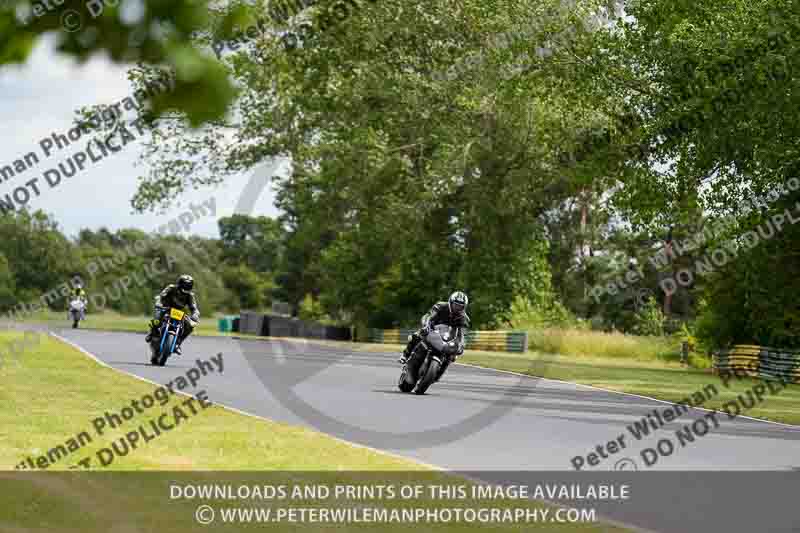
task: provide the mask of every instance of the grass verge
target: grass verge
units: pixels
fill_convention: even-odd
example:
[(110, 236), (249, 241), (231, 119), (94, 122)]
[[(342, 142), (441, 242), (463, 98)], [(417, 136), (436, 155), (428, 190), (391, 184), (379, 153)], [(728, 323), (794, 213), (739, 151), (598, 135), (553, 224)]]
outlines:
[[(101, 313), (88, 313), (85, 321), (80, 322), (80, 329), (105, 330), (114, 330), (146, 333), (148, 329), (147, 325), (153, 316), (135, 316), (123, 315), (109, 311)], [(66, 313), (58, 313), (47, 310), (31, 314), (23, 322), (36, 323), (57, 327), (71, 327), (71, 322), (67, 320)], [(199, 325), (195, 330), (195, 334), (219, 336), (224, 334), (219, 332), (217, 321), (219, 316), (201, 318)]]
[[(187, 399), (183, 395), (174, 395), (166, 405), (157, 405), (99, 437), (92, 427), (92, 420), (108, 411), (118, 412), (146, 394), (152, 394), (156, 386), (130, 377), (98, 364), (83, 354), (53, 338), (42, 335), (40, 344), (30, 346), (16, 358), (9, 358), (0, 370), (4, 386), (0, 390), (0, 453), (0, 468), (11, 469), (26, 457), (47, 454), (49, 449), (84, 430), (95, 438), (92, 442), (55, 463), (48, 470), (64, 470), (86, 456), (94, 457), (95, 453), (162, 412), (166, 412)], [(109, 465), (105, 470), (191, 470), (202, 469), (225, 470), (359, 470), (419, 470), (418, 464), (352, 446), (310, 430), (274, 422), (261, 422), (216, 406), (202, 410), (179, 425)], [(0, 349), (4, 349), (18, 334), (2, 332), (0, 336)], [(196, 389), (186, 389), (193, 393), (201, 390), (202, 380)]]
[(673, 337), (658, 337), (629, 335), (618, 332), (607, 332), (570, 328), (540, 328), (528, 330), (529, 342), (529, 349), (537, 352), (570, 356), (589, 356), (607, 359), (623, 359), (627, 361), (679, 361), (680, 342)]

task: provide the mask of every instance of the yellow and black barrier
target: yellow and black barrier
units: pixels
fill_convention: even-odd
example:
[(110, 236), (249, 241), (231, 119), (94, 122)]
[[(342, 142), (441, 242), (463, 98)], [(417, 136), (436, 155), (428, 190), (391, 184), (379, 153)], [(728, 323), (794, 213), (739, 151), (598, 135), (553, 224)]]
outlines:
[(754, 345), (736, 345), (730, 349), (713, 354), (712, 363), (713, 372), (717, 374), (735, 373), (757, 378), (800, 382), (800, 350), (779, 349)]
[[(465, 333), (465, 347), (469, 349), (491, 351), (520, 352), (526, 352), (528, 347), (528, 332), (500, 331), (474, 331), (470, 330)], [(405, 344), (412, 333), (417, 330), (409, 329), (391, 329), (387, 330), (375, 329), (368, 329), (365, 337), (357, 339), (368, 342), (396, 344)]]

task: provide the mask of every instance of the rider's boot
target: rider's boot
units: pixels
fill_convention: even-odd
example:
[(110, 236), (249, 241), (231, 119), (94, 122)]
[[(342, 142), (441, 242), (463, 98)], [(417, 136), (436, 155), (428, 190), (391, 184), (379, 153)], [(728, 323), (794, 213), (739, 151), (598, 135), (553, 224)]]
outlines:
[(193, 331), (187, 328), (184, 328), (181, 333), (181, 334), (177, 340), (176, 346), (174, 351), (176, 355), (181, 355), (182, 353), (181, 349), (181, 345), (192, 332)]
[(150, 328), (150, 330), (145, 339), (148, 344), (155, 338), (157, 331), (157, 326), (153, 324), (154, 320), (147, 324)]
[(404, 364), (406, 363), (410, 355), (408, 349), (406, 348), (401, 356), (398, 360), (399, 363)]

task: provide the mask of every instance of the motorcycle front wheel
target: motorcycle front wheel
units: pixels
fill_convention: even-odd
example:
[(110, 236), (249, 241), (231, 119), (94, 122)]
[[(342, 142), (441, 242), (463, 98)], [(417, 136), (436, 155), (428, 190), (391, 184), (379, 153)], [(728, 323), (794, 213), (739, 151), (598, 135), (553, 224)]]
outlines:
[(405, 393), (408, 393), (412, 391), (414, 387), (414, 384), (408, 382), (408, 369), (406, 365), (404, 365), (403, 369), (400, 376), (398, 384), (399, 390)]
[(172, 332), (168, 332), (165, 339), (159, 355), (158, 362), (158, 366), (164, 366), (168, 358), (171, 354), (171, 349), (174, 342), (175, 335), (176, 334)]
[(418, 383), (414, 392), (419, 395), (425, 394), (429, 387), (435, 382), (439, 372), (440, 364), (438, 360), (432, 358), (429, 363), (425, 374)]

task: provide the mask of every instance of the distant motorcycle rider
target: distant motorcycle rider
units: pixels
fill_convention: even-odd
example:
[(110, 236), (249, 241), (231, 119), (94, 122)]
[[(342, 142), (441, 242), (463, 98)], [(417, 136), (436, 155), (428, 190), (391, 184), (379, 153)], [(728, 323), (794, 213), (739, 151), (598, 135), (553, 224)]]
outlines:
[(180, 336), (177, 340), (175, 351), (177, 355), (181, 355), (181, 344), (188, 337), (199, 322), (200, 313), (195, 296), (193, 292), (194, 281), (191, 276), (184, 274), (179, 277), (176, 284), (167, 285), (155, 299), (154, 319), (150, 323), (150, 332), (145, 339), (149, 344), (158, 334), (158, 329), (165, 313), (171, 308), (190, 311), (191, 315), (183, 317), (183, 326)]
[(73, 289), (70, 294), (71, 298), (74, 299), (76, 298), (81, 300), (85, 303), (87, 302), (87, 298), (85, 290), (83, 289), (82, 282), (78, 281), (74, 285)]
[(464, 350), (464, 330), (470, 328), (470, 320), (466, 312), (468, 301), (467, 295), (459, 290), (451, 294), (448, 301), (435, 303), (428, 313), (421, 318), (422, 328), (412, 334), (399, 362), (405, 364), (419, 342), (424, 338), (439, 324), (444, 324), (456, 329), (456, 340), (458, 347), (456, 355), (460, 356)]
[(71, 301), (76, 299), (80, 300), (84, 304), (81, 310), (81, 319), (85, 319), (85, 310), (88, 303), (88, 299), (86, 293), (83, 288), (81, 281), (75, 282), (72, 290), (70, 293), (70, 299), (67, 303), (67, 308), (69, 312)]

